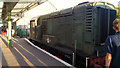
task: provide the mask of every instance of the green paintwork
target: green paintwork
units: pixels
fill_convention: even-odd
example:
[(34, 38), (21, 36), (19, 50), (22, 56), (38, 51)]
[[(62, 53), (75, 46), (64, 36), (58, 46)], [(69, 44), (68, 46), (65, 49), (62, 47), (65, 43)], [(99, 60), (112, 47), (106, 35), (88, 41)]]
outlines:
[[(38, 36), (37, 37), (41, 38), (41, 40), (45, 43), (50, 46), (55, 46), (53, 45), (59, 44), (63, 45), (63, 46), (71, 48), (73, 50), (75, 46), (75, 40), (76, 42), (77, 53), (82, 56), (86, 56), (96, 54), (97, 51), (102, 52), (103, 52), (103, 45), (102, 47), (101, 43), (104, 43), (107, 36), (112, 34), (115, 32), (111, 29), (112, 27), (112, 22), (116, 17), (116, 10), (113, 8), (108, 7), (110, 6), (105, 5), (94, 5), (93, 7), (94, 2), (90, 3), (88, 3), (75, 6), (74, 8), (70, 8), (45, 15), (39, 17), (39, 21), (36, 23), (39, 23), (39, 28), (35, 30)], [(47, 42), (48, 37), (50, 40), (50, 42)], [(36, 30), (40, 30), (38, 34)], [(44, 32), (44, 34), (41, 33)], [(40, 33), (41, 37), (39, 35)], [(108, 27), (109, 24), (109, 29)], [(104, 2), (102, 3), (104, 4)], [(38, 40), (37, 38), (36, 40)], [(42, 28), (43, 27), (45, 28)]]

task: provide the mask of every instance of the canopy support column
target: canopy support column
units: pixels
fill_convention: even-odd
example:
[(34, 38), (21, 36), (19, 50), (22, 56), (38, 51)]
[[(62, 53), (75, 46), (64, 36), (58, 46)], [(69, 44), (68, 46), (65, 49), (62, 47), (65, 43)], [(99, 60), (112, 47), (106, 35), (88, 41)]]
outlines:
[(8, 16), (8, 47), (12, 47), (12, 37), (11, 32), (12, 34), (11, 28), (12, 30), (11, 26), (12, 27), (11, 14), (9, 11)]

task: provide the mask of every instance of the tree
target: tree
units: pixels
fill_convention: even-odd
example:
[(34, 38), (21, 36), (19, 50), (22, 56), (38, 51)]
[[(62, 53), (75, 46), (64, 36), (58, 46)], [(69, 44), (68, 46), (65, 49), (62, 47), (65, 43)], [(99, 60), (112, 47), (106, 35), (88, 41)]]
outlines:
[(116, 8), (117, 12), (117, 18), (120, 18), (120, 7), (118, 7)]

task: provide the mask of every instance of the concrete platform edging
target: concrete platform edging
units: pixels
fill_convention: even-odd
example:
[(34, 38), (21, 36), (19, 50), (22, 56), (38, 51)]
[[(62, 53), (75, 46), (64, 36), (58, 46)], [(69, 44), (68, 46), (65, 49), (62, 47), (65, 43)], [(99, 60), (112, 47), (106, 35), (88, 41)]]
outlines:
[(60, 59), (46, 51), (37, 46), (36, 46), (26, 38), (24, 38), (26, 41), (34, 47), (40, 50), (50, 56), (62, 63), (66, 65), (67, 66), (72, 67), (70, 68), (75, 68), (75, 67), (68, 63)]

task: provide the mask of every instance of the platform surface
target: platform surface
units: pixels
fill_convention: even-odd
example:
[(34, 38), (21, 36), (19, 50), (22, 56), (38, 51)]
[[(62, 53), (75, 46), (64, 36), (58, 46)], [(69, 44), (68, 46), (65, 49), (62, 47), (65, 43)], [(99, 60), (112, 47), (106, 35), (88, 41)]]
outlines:
[(52, 68), (54, 67), (58, 68), (61, 67), (61, 66), (66, 68), (66, 65), (62, 63), (50, 56), (41, 51), (36, 48), (32, 46), (26, 41), (25, 40), (24, 38), (12, 38), (12, 42), (13, 46), (12, 44), (13, 47), (8, 47), (8, 42), (7, 37), (0, 35), (0, 44), (1, 42), (0, 47), (1, 45), (0, 54), (1, 54), (0, 57), (0, 65), (4, 66), (2, 67), (7, 66), (31, 66), (46, 67)]

